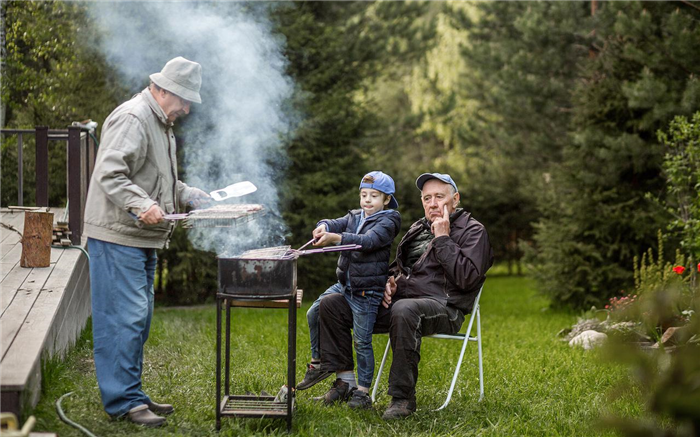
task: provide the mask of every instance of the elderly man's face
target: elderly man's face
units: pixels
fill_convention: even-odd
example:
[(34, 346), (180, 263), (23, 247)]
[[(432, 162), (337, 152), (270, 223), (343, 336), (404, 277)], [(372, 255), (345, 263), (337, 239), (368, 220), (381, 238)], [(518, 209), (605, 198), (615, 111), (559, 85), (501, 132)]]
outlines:
[(445, 205), (447, 208), (448, 214), (452, 214), (455, 210), (459, 201), (459, 193), (453, 193), (451, 186), (437, 179), (431, 179), (424, 183), (421, 193), (422, 202), (425, 213), (425, 218), (432, 223), (437, 217), (442, 217)]
[(157, 93), (159, 98), (157, 99), (159, 104), (165, 113), (169, 122), (173, 123), (179, 117), (189, 114), (190, 110), (191, 102), (180, 97), (166, 90), (159, 90)]

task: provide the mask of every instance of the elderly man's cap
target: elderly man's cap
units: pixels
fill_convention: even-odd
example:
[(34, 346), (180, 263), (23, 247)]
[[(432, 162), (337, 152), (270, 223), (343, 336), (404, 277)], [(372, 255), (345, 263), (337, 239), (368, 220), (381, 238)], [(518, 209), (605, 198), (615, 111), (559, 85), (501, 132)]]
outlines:
[(360, 189), (367, 188), (376, 190), (391, 196), (388, 206), (391, 209), (396, 209), (399, 205), (394, 195), (395, 191), (395, 185), (393, 179), (388, 175), (380, 171), (372, 171), (364, 176), (360, 184)]
[(459, 192), (456, 184), (450, 175), (446, 174), (436, 173), (424, 173), (417, 178), (416, 183), (417, 188), (422, 191), (424, 184), (429, 180), (433, 179), (437, 179), (445, 183), (450, 185), (454, 188), (455, 192)]
[(186, 100), (197, 103), (201, 103), (201, 98), (199, 93), (201, 86), (201, 64), (186, 59), (182, 57), (176, 57), (166, 63), (161, 72), (150, 75), (150, 79), (158, 86)]

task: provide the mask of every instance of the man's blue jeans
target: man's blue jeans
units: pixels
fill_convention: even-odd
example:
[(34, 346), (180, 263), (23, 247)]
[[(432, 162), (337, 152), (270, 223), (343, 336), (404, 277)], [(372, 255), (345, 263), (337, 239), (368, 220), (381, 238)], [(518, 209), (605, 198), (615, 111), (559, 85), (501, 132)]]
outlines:
[(89, 238), (88, 247), (90, 258), (90, 277), (91, 281), (94, 358), (98, 383), (105, 411), (113, 417), (122, 416), (135, 407), (150, 402), (149, 397), (141, 390), (144, 345), (148, 337), (152, 317), (154, 300), (153, 287), (156, 265), (156, 249), (150, 249), (129, 247)]
[(331, 294), (343, 294), (352, 311), (353, 317), (353, 337), (357, 363), (357, 369), (358, 385), (369, 388), (372, 382), (375, 364), (372, 343), (372, 333), (378, 310), (383, 298), (383, 292), (377, 291), (367, 291), (363, 293), (353, 293), (349, 288), (345, 288), (338, 282), (326, 290), (312, 305), (307, 314), (307, 319), (309, 326), (312, 354), (312, 358), (320, 359), (319, 344), (319, 307), (321, 299)]

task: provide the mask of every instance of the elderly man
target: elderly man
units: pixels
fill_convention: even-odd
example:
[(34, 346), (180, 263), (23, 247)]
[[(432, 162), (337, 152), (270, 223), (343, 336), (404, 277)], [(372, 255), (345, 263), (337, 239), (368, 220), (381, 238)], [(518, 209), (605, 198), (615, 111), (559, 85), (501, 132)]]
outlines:
[(172, 128), (176, 119), (189, 113), (191, 102), (200, 103), (201, 65), (178, 56), (168, 62), (161, 71), (150, 76), (150, 86), (114, 110), (105, 121), (101, 136), (101, 142), (87, 198), (83, 232), (89, 237), (94, 355), (97, 378), (105, 411), (112, 417), (126, 417), (136, 423), (147, 426), (160, 426), (166, 419), (158, 415), (173, 413), (172, 405), (154, 403), (142, 390), (141, 383), (144, 344), (148, 338), (153, 308), (153, 285), (156, 263), (156, 250), (166, 246), (174, 226), (164, 220), (164, 214), (174, 213), (186, 204), (197, 206), (209, 196), (202, 191), (185, 185), (177, 179), (176, 144)]
[[(393, 399), (382, 417), (387, 420), (410, 416), (416, 409), (415, 391), (422, 336), (440, 333), (453, 334), (459, 331), (465, 315), (471, 311), (477, 294), (493, 261), (492, 251), (485, 227), (463, 209), (457, 208), (460, 198), (456, 184), (448, 174), (426, 173), (418, 177), (416, 184), (421, 193), (425, 217), (414, 223), (400, 242), (385, 290), (383, 306), (378, 314), (374, 329), (375, 334), (389, 332), (393, 353), (393, 360), (389, 377), (389, 391)], [(351, 328), (353, 324), (351, 311), (342, 296), (329, 295), (320, 302), (321, 369), (327, 372), (347, 371), (353, 368)], [(348, 400), (351, 390), (345, 381), (337, 379), (325, 397), (342, 401)]]

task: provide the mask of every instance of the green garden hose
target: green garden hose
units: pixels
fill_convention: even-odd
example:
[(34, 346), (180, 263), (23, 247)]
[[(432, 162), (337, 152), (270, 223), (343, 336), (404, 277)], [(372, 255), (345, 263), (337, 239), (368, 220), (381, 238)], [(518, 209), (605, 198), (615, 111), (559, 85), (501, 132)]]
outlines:
[[(81, 425), (69, 419), (62, 410), (61, 403), (63, 399), (73, 394), (73, 392), (69, 392), (61, 396), (56, 402), (56, 407), (58, 414), (62, 421), (76, 428), (82, 432), (86, 435), (90, 437), (97, 437)], [(70, 246), (52, 245), (51, 247), (55, 248), (64, 249), (69, 248), (81, 250), (85, 255), (89, 261), (89, 254), (85, 249), (80, 246)]]
[(61, 245), (51, 245), (52, 248), (62, 249), (66, 249), (69, 248), (81, 250), (86, 257), (87, 257), (89, 263), (90, 258), (88, 253), (83, 247), (76, 245), (65, 246)]
[(61, 403), (63, 399), (73, 394), (73, 392), (69, 392), (60, 397), (56, 402), (56, 407), (58, 414), (62, 421), (79, 430), (89, 437), (96, 437), (94, 434), (81, 425), (69, 419), (62, 410)]

